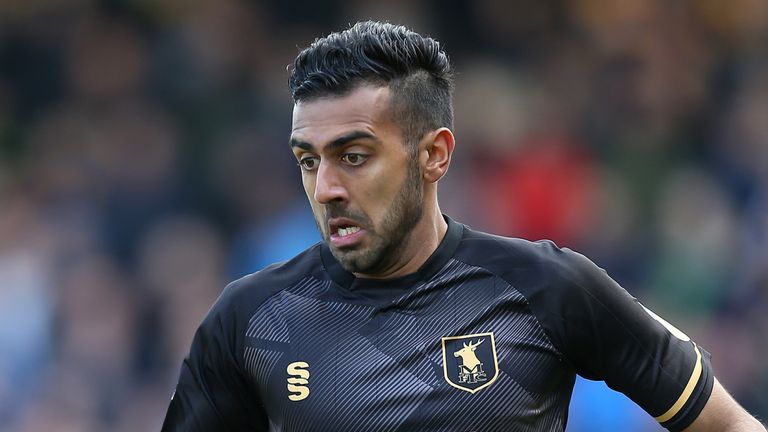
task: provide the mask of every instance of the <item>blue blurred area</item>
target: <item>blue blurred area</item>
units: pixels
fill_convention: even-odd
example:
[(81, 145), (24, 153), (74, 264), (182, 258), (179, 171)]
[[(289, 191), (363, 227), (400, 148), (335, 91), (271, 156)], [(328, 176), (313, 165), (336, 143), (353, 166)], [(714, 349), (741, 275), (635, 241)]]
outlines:
[(566, 432), (610, 432), (614, 431), (637, 432), (652, 432), (665, 430), (646, 413), (623, 394), (614, 391), (607, 387), (604, 382), (587, 380), (578, 376), (574, 389)]
[[(384, 3), (337, 0), (330, 3), (237, 0), (28, 0), (0, 3), (0, 430), (15, 432), (54, 430), (111, 431), (158, 430), (194, 330), (223, 287), (231, 280), (290, 256), (320, 239), (287, 143), (293, 106), (287, 88), (286, 65), (315, 38), (369, 17), (406, 24), (441, 41), (456, 68), (456, 149), (449, 174), (440, 184), (441, 210), (476, 229), (531, 239), (549, 238), (588, 255), (642, 302), (691, 336), (711, 353), (718, 378), (749, 411), (768, 419), (768, 343), (768, 121), (768, 1), (592, 1), (395, 0)], [(571, 409), (569, 431), (658, 430), (646, 414), (599, 383), (578, 381)]]
[(231, 273), (233, 278), (238, 278), (251, 273), (256, 269), (261, 269), (271, 264), (288, 260), (316, 242), (322, 240), (311, 213), (309, 206), (306, 202), (299, 202), (276, 215), (273, 221), (269, 222), (264, 226), (257, 227), (239, 235), (233, 244), (232, 268)]

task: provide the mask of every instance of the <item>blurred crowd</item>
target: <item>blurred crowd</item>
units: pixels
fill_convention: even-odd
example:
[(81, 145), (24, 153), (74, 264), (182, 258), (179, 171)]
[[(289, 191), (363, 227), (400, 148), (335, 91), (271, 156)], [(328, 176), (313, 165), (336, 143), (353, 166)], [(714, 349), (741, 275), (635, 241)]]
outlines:
[[(195, 328), (227, 282), (291, 255), (319, 239), (288, 144), (292, 104), (287, 88), (286, 65), (315, 38), (369, 17), (404, 24), (440, 40), (456, 67), (456, 152), (450, 172), (439, 188), (443, 212), (476, 228), (529, 239), (549, 238), (588, 255), (642, 302), (680, 328), (711, 352), (717, 377), (750, 412), (768, 419), (768, 195), (768, 2), (757, 0), (572, 0), (525, 1), (463, 0), (317, 1), (237, 0), (28, 0), (0, 2), (0, 431), (158, 431)], [(572, 409), (573, 430), (599, 430), (600, 396), (594, 393)], [(620, 430), (657, 430), (641, 419), (634, 425)]]

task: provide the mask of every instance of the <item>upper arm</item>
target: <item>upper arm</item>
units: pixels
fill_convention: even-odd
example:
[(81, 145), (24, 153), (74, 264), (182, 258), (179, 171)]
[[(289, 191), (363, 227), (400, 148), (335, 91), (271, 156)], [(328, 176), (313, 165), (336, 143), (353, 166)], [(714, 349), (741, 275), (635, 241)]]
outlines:
[(196, 332), (190, 351), (183, 363), (177, 387), (167, 412), (162, 431), (234, 431), (245, 430), (252, 431), (267, 430), (267, 420), (261, 404), (256, 395), (252, 392), (241, 366), (238, 336), (241, 332), (237, 324), (235, 314), (227, 304), (226, 291), (209, 312)]
[(561, 295), (550, 297), (560, 299), (559, 309), (550, 307), (550, 327), (568, 359), (572, 362), (579, 373), (587, 378), (603, 380), (612, 388), (625, 394), (649, 413), (663, 426), (671, 430), (683, 430), (687, 432), (728, 431), (765, 432), (765, 428), (742, 408), (715, 379), (708, 353), (679, 330), (643, 306), (593, 263), (581, 255), (565, 250), (558, 250), (561, 282), (557, 284)]
[(702, 432), (713, 431), (724, 432), (733, 431), (756, 432), (764, 432), (767, 430), (758, 421), (747, 413), (727, 392), (717, 380), (715, 380), (712, 393), (703, 409), (699, 415), (689, 427), (685, 429), (685, 432)]
[(578, 373), (588, 379), (605, 381), (609, 387), (625, 394), (652, 416), (663, 426), (671, 430), (682, 430), (695, 420), (708, 400), (714, 381), (708, 353), (682, 333), (645, 308), (591, 261), (576, 253), (552, 247), (547, 267), (553, 269), (548, 287), (532, 303), (554, 343)]

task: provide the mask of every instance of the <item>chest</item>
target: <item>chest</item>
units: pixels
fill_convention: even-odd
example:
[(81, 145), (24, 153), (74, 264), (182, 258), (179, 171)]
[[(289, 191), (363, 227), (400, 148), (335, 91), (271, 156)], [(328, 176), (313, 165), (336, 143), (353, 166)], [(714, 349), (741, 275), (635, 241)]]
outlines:
[(432, 298), (379, 308), (301, 298), (302, 306), (283, 302), (258, 317), (258, 325), (251, 326), (244, 355), (246, 369), (275, 429), (295, 431), (350, 430), (493, 430), (505, 424), (501, 430), (556, 430), (561, 428), (574, 375), (560, 362), (558, 355), (525, 305), (524, 299), (513, 296), (473, 299), (443, 295), (440, 299)]

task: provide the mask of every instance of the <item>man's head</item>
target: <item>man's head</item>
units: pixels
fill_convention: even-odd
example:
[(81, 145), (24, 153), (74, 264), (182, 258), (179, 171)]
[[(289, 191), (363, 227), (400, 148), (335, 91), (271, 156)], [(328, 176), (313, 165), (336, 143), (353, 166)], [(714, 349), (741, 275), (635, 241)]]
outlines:
[(298, 55), (289, 79), (295, 103), (291, 139), (292, 149), (302, 169), (302, 180), (319, 228), (334, 255), (348, 271), (370, 276), (381, 276), (395, 273), (411, 260), (419, 260), (427, 223), (422, 221), (426, 206), (432, 216), (438, 213), (435, 184), (447, 169), (453, 147), (450, 68), (446, 57), (436, 42), (399, 26), (367, 22), (316, 41)]

